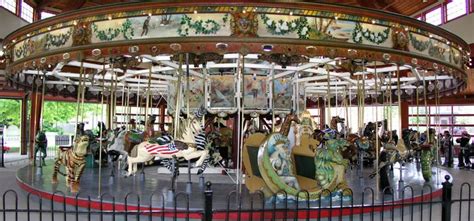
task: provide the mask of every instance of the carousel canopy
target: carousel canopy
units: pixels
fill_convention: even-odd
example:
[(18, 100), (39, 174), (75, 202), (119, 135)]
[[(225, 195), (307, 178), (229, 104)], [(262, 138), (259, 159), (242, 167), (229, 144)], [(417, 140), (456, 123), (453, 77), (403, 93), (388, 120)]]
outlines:
[[(365, 97), (379, 98), (383, 93), (398, 95), (410, 99), (417, 90), (426, 90), (429, 98), (437, 94), (446, 95), (456, 93), (466, 86), (466, 65), (469, 59), (468, 45), (458, 37), (440, 28), (406, 17), (381, 11), (320, 3), (295, 3), (241, 2), (224, 3), (199, 1), (184, 3), (126, 3), (78, 10), (40, 21), (24, 27), (9, 35), (5, 40), (4, 48), (7, 59), (7, 77), (10, 84), (29, 89), (45, 86), (46, 93), (55, 93), (75, 96), (80, 86), (84, 87), (88, 98), (102, 93), (108, 95), (113, 87), (117, 94), (142, 95), (151, 93), (156, 100), (161, 96), (171, 100), (178, 88), (207, 94), (195, 99), (197, 103), (206, 100), (208, 106), (234, 107), (234, 101), (218, 101), (227, 97), (253, 96), (260, 105), (254, 105), (255, 110), (271, 108), (270, 99), (287, 99), (289, 94), (306, 97), (344, 96), (354, 100), (363, 88)], [(283, 110), (286, 104), (279, 104)]]

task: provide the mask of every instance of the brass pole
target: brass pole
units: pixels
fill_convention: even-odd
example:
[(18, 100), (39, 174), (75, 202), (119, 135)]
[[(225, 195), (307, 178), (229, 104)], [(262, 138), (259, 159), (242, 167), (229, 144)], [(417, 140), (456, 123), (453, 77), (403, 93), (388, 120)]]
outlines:
[(181, 94), (180, 92), (181, 90), (181, 84), (182, 72), (183, 60), (183, 56), (181, 53), (179, 56), (179, 65), (177, 73), (178, 77), (176, 84), (176, 93), (175, 100), (176, 98), (175, 105), (175, 112), (174, 123), (174, 127), (173, 134), (174, 132), (174, 137), (176, 140), (177, 133), (178, 127), (179, 129), (180, 102), (179, 102)]

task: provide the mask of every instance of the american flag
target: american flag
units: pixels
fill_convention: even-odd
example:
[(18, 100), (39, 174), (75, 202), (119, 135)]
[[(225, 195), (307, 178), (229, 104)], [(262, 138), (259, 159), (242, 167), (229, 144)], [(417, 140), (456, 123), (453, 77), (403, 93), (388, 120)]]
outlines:
[(145, 145), (145, 148), (150, 154), (155, 155), (159, 153), (160, 154), (174, 154), (178, 152), (179, 151), (176, 147), (173, 141), (170, 143), (162, 145), (158, 144), (151, 144), (149, 143)]

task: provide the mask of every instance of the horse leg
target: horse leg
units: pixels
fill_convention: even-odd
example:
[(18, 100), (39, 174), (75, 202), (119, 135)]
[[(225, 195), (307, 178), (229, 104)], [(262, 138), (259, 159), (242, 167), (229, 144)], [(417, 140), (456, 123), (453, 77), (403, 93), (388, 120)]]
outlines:
[(133, 162), (134, 158), (132, 157), (128, 157), (127, 161), (128, 165), (128, 172), (126, 176), (131, 176), (133, 172), (133, 168), (132, 165), (133, 167)]
[(203, 154), (199, 160), (200, 160), (204, 161), (202, 162), (200, 167), (197, 173), (198, 175), (202, 174), (207, 167), (209, 163), (209, 157), (210, 159), (208, 152), (208, 150), (204, 150), (203, 153)]
[(208, 155), (208, 150), (204, 150), (200, 151), (195, 151), (187, 154), (183, 156), (186, 160), (195, 159), (195, 158), (199, 158), (196, 162), (195, 167), (201, 167), (206, 159)]
[(36, 160), (38, 149), (39, 148), (35, 147), (34, 154), (33, 166), (36, 166)]
[(45, 161), (46, 156), (47, 158), (47, 147), (46, 147), (41, 150), (43, 154), (42, 159), (42, 165), (45, 166), (46, 166)]

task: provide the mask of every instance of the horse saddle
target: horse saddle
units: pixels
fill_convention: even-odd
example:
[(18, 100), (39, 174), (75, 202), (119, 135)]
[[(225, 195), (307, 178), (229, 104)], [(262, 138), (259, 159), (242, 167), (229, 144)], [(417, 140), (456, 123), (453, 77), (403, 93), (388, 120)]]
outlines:
[(144, 134), (140, 132), (132, 131), (130, 131), (130, 132), (129, 136), (128, 136), (131, 143), (141, 143), (144, 139)]
[(172, 141), (161, 139), (161, 137), (152, 137), (154, 138), (150, 138), (148, 141), (149, 143), (154, 144), (164, 145), (169, 143)]

